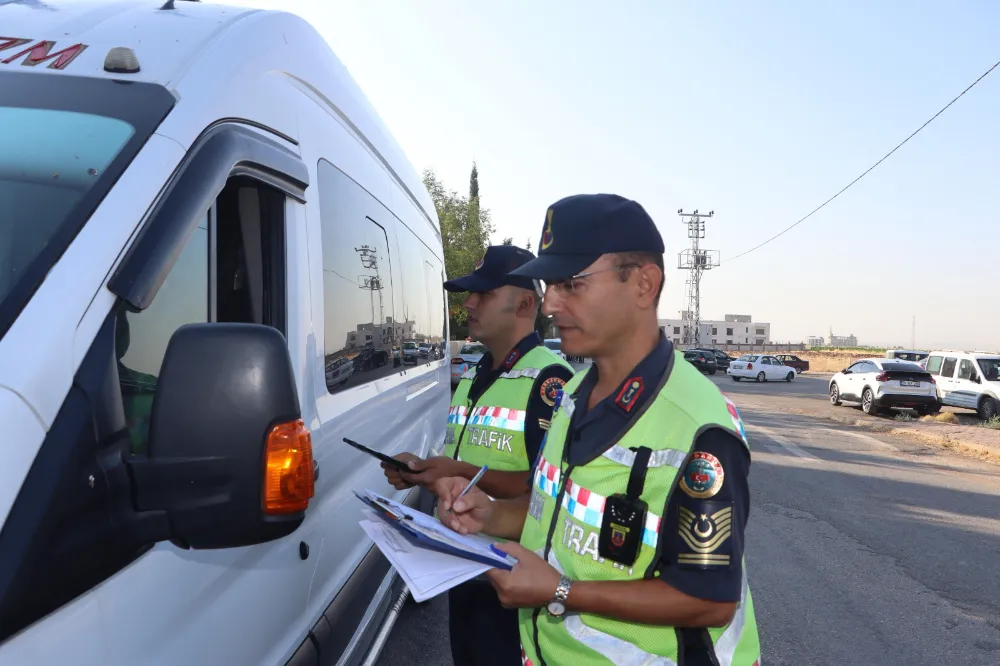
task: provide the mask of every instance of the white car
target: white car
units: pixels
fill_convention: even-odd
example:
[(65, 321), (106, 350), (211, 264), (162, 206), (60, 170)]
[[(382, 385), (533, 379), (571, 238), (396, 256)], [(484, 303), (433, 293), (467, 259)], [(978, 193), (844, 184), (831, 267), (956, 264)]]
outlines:
[(450, 365), (451, 377), (451, 382), (454, 387), (460, 382), (461, 377), (466, 371), (475, 366), (486, 352), (487, 348), (482, 343), (469, 343), (462, 346), (457, 355), (453, 357)]
[(341, 386), (347, 382), (355, 371), (355, 365), (353, 360), (345, 357), (340, 357), (328, 363), (326, 367), (325, 377), (328, 388), (336, 386)]
[(934, 378), (916, 363), (884, 358), (872, 358), (857, 361), (847, 368), (835, 374), (829, 382), (829, 396), (832, 404), (839, 407), (844, 401), (859, 402), (864, 413), (872, 414), (893, 409), (911, 409), (922, 415), (938, 412), (941, 407)]
[(726, 373), (737, 383), (743, 379), (753, 379), (758, 382), (775, 381), (792, 381), (797, 375), (795, 369), (784, 365), (774, 356), (759, 354), (745, 354), (730, 363)]

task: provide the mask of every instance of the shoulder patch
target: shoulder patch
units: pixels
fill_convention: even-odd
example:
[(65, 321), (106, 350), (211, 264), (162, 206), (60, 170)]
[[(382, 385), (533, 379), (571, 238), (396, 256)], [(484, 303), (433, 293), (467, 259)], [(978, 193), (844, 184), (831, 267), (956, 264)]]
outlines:
[(642, 394), (644, 388), (644, 384), (641, 377), (633, 377), (627, 380), (615, 400), (616, 404), (627, 413), (635, 406), (637, 398)]
[(741, 417), (735, 404), (729, 397), (723, 394), (727, 407), (735, 429), (739, 432), (745, 444), (748, 442), (745, 429)]
[(708, 499), (718, 494), (724, 482), (725, 474), (722, 464), (715, 455), (697, 450), (691, 458), (681, 477), (679, 485), (682, 491), (689, 496), (696, 499)]
[(517, 349), (513, 349), (509, 354), (504, 363), (505, 367), (509, 368), (513, 367), (513, 366), (520, 357), (520, 351)]
[(677, 563), (680, 567), (705, 569), (727, 568), (731, 565), (733, 503), (720, 501), (700, 501), (689, 507), (680, 505), (678, 511), (678, 534)]
[(566, 381), (559, 377), (550, 377), (542, 382), (540, 388), (540, 397), (549, 407), (554, 407), (559, 393), (566, 384)]

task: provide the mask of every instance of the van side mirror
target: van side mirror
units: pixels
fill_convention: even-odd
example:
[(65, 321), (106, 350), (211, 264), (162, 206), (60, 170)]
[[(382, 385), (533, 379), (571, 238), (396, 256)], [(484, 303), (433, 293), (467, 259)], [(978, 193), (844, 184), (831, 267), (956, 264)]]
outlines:
[(292, 364), (283, 335), (274, 328), (254, 324), (213, 323), (184, 325), (170, 339), (159, 376), (151, 414), (148, 456), (129, 458), (136, 509), (141, 512), (163, 512), (170, 535), (156, 535), (195, 549), (239, 547), (272, 541), (294, 532), (302, 522), (314, 490), (315, 473), (310, 435), (301, 420)]

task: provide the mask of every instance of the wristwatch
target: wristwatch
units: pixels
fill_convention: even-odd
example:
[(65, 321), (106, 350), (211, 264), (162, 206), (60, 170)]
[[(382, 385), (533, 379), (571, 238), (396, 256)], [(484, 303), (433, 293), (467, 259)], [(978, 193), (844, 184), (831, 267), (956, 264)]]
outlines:
[(560, 617), (566, 612), (566, 603), (572, 582), (567, 576), (561, 574), (557, 587), (554, 598), (548, 603), (547, 608), (548, 613), (555, 617)]

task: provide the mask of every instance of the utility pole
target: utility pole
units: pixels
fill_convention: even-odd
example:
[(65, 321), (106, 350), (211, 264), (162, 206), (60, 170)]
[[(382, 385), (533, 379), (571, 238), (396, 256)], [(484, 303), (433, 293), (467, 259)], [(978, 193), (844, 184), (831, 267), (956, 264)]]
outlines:
[(359, 275), (359, 288), (372, 292), (371, 297), (373, 327), (375, 323), (374, 300), (374, 292), (378, 292), (379, 300), (379, 317), (377, 321), (380, 333), (380, 343), (386, 344), (384, 332), (384, 306), (382, 292), (383, 287), (379, 273), (377, 249), (366, 244), (354, 250), (359, 254), (363, 268), (374, 271), (375, 275)]
[(678, 269), (691, 271), (691, 278), (686, 282), (688, 294), (688, 305), (682, 316), (684, 328), (683, 339), (684, 344), (700, 345), (700, 281), (703, 272), (719, 266), (719, 252), (715, 250), (705, 250), (700, 247), (700, 240), (705, 238), (705, 219), (714, 217), (714, 211), (701, 215), (697, 208), (691, 213), (684, 213), (682, 209), (678, 209), (678, 214), (687, 227), (688, 237), (691, 241), (691, 247), (678, 253)]

